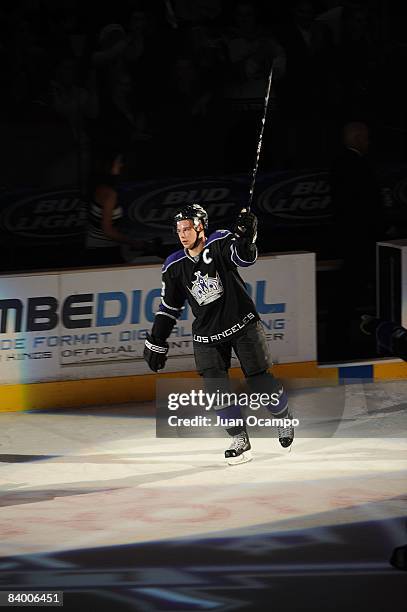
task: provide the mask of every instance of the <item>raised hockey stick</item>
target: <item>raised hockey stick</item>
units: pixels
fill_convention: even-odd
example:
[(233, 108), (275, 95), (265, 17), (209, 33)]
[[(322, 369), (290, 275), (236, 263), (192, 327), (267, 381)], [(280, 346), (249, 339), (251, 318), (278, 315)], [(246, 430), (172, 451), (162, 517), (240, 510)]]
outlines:
[(256, 153), (255, 162), (252, 173), (252, 177), (249, 194), (248, 205), (241, 211), (250, 211), (252, 204), (253, 197), (257, 174), (262, 145), (262, 141), (268, 108), (269, 99), (273, 74), (273, 64), (272, 64), (269, 75), (268, 80), (264, 102), (262, 121), (258, 139)]

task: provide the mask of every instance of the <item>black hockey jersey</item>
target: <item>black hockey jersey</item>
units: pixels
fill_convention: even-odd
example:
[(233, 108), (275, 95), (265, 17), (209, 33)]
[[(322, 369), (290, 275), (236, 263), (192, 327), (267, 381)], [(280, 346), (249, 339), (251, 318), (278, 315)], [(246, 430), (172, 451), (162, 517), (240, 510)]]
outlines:
[(161, 303), (155, 318), (152, 334), (159, 338), (167, 338), (180, 315), (185, 301), (189, 303), (195, 318), (192, 328), (194, 343), (214, 344), (229, 340), (238, 334), (249, 324), (259, 319), (254, 303), (248, 294), (243, 280), (237, 270), (238, 266), (246, 267), (255, 263), (257, 256), (256, 246), (252, 245), (248, 248), (243, 241), (227, 230), (218, 230), (209, 236), (201, 253), (196, 257), (190, 256), (187, 250), (179, 250), (167, 258), (162, 269), (162, 286)]

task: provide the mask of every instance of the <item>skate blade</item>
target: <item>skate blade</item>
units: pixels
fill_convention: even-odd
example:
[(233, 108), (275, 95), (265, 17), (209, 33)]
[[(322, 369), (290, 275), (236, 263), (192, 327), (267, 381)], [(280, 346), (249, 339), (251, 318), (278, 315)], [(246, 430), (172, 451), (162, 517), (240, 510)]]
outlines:
[(247, 451), (236, 457), (230, 457), (226, 458), (226, 462), (230, 465), (236, 465), (251, 461), (252, 459), (252, 455), (251, 451)]

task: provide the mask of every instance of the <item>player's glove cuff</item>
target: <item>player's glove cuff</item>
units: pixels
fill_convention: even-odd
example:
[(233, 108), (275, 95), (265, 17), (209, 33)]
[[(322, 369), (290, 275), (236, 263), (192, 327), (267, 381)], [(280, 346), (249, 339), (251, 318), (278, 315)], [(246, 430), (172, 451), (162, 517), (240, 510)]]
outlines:
[(169, 348), (169, 346), (167, 342), (154, 336), (147, 334), (143, 356), (145, 360), (149, 366), (151, 370), (156, 372), (164, 368), (167, 359), (167, 355)]
[(145, 345), (150, 351), (166, 355), (168, 352), (168, 344), (166, 343), (160, 344), (160, 340), (155, 340), (155, 343), (152, 342), (152, 338), (148, 333), (145, 343)]

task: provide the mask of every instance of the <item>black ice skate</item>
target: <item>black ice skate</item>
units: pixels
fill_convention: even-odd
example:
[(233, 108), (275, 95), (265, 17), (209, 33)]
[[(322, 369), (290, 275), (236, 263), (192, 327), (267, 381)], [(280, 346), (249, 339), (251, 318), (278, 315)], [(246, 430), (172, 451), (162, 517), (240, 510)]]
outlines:
[[(286, 426), (288, 427), (280, 426), (277, 427), (279, 442), (283, 448), (288, 448), (292, 443), (294, 439), (294, 428), (292, 425)], [(293, 418), (291, 413), (288, 409), (284, 418), (292, 420)]]
[(247, 433), (244, 431), (234, 436), (233, 435), (233, 440), (229, 448), (225, 452), (225, 459), (229, 465), (234, 465), (250, 461), (252, 458), (250, 441)]

